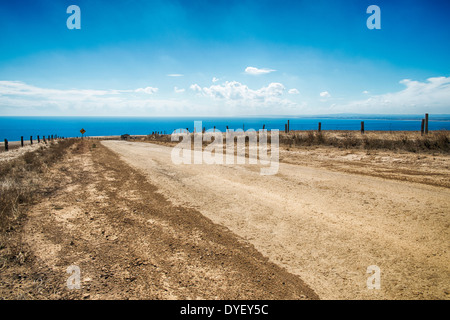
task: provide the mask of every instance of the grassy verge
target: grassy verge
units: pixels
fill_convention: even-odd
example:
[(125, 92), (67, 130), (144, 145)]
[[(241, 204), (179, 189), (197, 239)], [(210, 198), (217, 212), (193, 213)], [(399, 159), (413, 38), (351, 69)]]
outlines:
[(64, 157), (69, 147), (76, 142), (72, 139), (68, 139), (53, 143), (46, 147), (42, 147), (35, 151), (26, 153), (21, 157), (8, 161), (0, 162), (0, 247), (1, 253), (0, 270), (10, 259), (20, 263), (26, 258), (18, 243), (12, 244), (11, 242), (13, 231), (19, 227), (22, 220), (26, 215), (26, 210), (28, 206), (34, 203), (45, 193), (49, 191), (44, 186), (44, 180), (43, 176), (47, 169)]
[(280, 144), (291, 147), (294, 146), (329, 146), (348, 149), (383, 150), (417, 152), (435, 151), (446, 153), (450, 153), (450, 133), (447, 131), (435, 131), (423, 136), (415, 132), (369, 132), (365, 134), (350, 131), (344, 132), (322, 132), (308, 131), (306, 132), (295, 132), (288, 134), (284, 134), (280, 136)]
[[(426, 135), (422, 135), (417, 132), (392, 132), (388, 131), (366, 132), (364, 135), (357, 131), (293, 131), (287, 134), (280, 132), (279, 138), (280, 146), (286, 148), (298, 147), (321, 146), (345, 149), (380, 150), (395, 151), (404, 151), (416, 153), (425, 152), (438, 152), (446, 154), (450, 153), (450, 132), (445, 130), (433, 131)], [(179, 143), (171, 141), (171, 135), (162, 135), (155, 134), (144, 137), (137, 137), (129, 141), (157, 143), (170, 146), (174, 146)], [(194, 137), (191, 133), (191, 145), (193, 147)], [(203, 141), (203, 147), (211, 143)], [(270, 144), (270, 133), (267, 140)], [(246, 139), (247, 144), (249, 139)]]

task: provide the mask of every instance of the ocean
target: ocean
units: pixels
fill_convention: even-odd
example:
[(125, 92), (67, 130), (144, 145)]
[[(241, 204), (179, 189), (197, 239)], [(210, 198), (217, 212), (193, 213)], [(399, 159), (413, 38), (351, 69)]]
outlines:
[[(215, 126), (218, 130), (225, 132), (227, 126), (231, 129), (251, 129), (260, 130), (264, 125), (267, 130), (275, 129), (284, 130), (285, 123), (290, 120), (290, 130), (317, 130), (320, 121), (322, 130), (360, 130), (362, 120), (364, 121), (365, 131), (420, 131), (422, 115), (358, 115), (332, 115), (330, 116), (302, 117), (230, 117), (226, 118), (200, 117), (79, 117), (26, 117), (8, 116), (0, 117), (0, 140), (19, 141), (21, 136), (28, 140), (30, 136), (56, 135), (60, 137), (80, 137), (82, 128), (86, 130), (85, 136), (105, 136), (126, 134), (135, 135), (145, 135), (154, 132), (170, 134), (177, 129), (189, 129), (192, 133), (194, 126), (194, 121), (202, 121), (202, 126), (209, 130)], [(430, 115), (429, 124), (429, 130), (450, 130), (450, 115)]]

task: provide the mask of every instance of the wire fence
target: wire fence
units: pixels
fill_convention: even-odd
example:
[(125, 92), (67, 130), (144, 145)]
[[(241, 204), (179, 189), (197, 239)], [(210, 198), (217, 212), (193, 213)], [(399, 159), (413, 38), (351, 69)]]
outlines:
[[(324, 121), (298, 121), (286, 120), (286, 122), (270, 122), (266, 123), (260, 122), (250, 123), (252, 122), (243, 123), (238, 125), (234, 124), (227, 125), (223, 123), (218, 122), (214, 124), (210, 123), (203, 123), (203, 127), (199, 129), (191, 125), (184, 128), (178, 128), (168, 132), (169, 134), (173, 132), (198, 132), (208, 130), (213, 130), (223, 132), (230, 130), (247, 130), (252, 129), (257, 131), (261, 129), (274, 130), (278, 130), (282, 132), (319, 130), (317, 131), (362, 131), (377, 131), (421, 131), (426, 130), (426, 123), (422, 129), (422, 120), (388, 121), (373, 120), (355, 121), (336, 120)], [(430, 121), (428, 124), (428, 130), (450, 130), (450, 122), (442, 121)], [(166, 130), (162, 131), (153, 131), (159, 134), (166, 134)]]
[(38, 144), (42, 143), (47, 144), (48, 142), (52, 142), (56, 140), (66, 139), (63, 137), (59, 137), (56, 135), (46, 135), (48, 136), (43, 135), (43, 136), (38, 135), (34, 137), (32, 136), (25, 140), (23, 135), (19, 138), (21, 139), (17, 141), (8, 141), (8, 139), (4, 139), (4, 140), (1, 144), (0, 142), (0, 147), (1, 151), (8, 151), (12, 149), (15, 149), (29, 145)]

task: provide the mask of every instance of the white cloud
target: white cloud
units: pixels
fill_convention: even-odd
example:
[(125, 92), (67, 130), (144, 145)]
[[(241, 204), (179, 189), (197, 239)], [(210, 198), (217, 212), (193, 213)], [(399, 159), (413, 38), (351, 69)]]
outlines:
[[(265, 114), (273, 114), (277, 115), (284, 114), (293, 114), (297, 112), (303, 111), (305, 107), (305, 103), (298, 104), (282, 97), (285, 90), (284, 84), (278, 83), (272, 83), (258, 89), (251, 89), (246, 85), (236, 81), (228, 81), (220, 85), (212, 85), (208, 87), (201, 87), (197, 84), (190, 85), (190, 89), (196, 92), (198, 97), (213, 99), (206, 103), (217, 111), (226, 109), (231, 114)], [(224, 104), (228, 107), (223, 108)]]
[(213, 77), (212, 80), (213, 83), (215, 83), (219, 81), (219, 79), (215, 77)]
[(153, 94), (157, 92), (158, 90), (158, 88), (148, 87), (144, 88), (139, 88), (135, 90), (135, 92), (140, 93)]
[(365, 90), (361, 93), (364, 94), (369, 94), (369, 91)]
[(192, 84), (190, 87), (191, 90), (200, 92), (202, 91), (201, 87), (197, 84)]
[(405, 85), (405, 89), (396, 92), (373, 96), (365, 100), (355, 101), (350, 102), (344, 105), (336, 106), (339, 108), (348, 112), (359, 111), (386, 113), (420, 113), (424, 112), (445, 113), (449, 113), (450, 99), (450, 77), (436, 77), (430, 78), (423, 82), (406, 79), (402, 80), (398, 83)]
[(267, 87), (263, 87), (259, 89), (255, 90), (250, 89), (249, 87), (236, 81), (228, 81), (221, 85), (213, 85), (208, 87), (201, 88), (198, 84), (194, 84), (190, 86), (191, 89), (202, 94), (202, 95), (216, 99), (237, 100), (264, 100), (268, 98), (281, 96), (286, 88), (280, 83), (270, 83)]
[(245, 69), (245, 73), (253, 75), (257, 75), (266, 74), (276, 71), (277, 70), (269, 69), (261, 69), (253, 67), (248, 67)]
[(181, 77), (184, 75), (182, 74), (167, 74), (167, 76), (172, 77)]
[(320, 97), (324, 98), (328, 98), (331, 97), (330, 93), (327, 91), (322, 92), (320, 93)]
[(43, 96), (51, 96), (58, 97), (62, 95), (67, 96), (77, 95), (84, 96), (102, 96), (110, 94), (116, 94), (120, 93), (120, 90), (92, 90), (74, 89), (62, 90), (42, 88), (37, 87), (18, 81), (0, 81), (0, 95), (7, 95), (30, 96), (34, 96), (38, 97)]
[(96, 112), (104, 112), (104, 114), (109, 115), (110, 111), (123, 109), (126, 110), (138, 109), (153, 103), (149, 96), (159, 90), (152, 87), (140, 88), (132, 90), (122, 90), (110, 89), (106, 90), (80, 89), (56, 89), (42, 88), (17, 81), (0, 81), (0, 108), (2, 112), (14, 115), (20, 114), (24, 110), (28, 110), (31, 115), (51, 115), (60, 114), (71, 115), (75, 112), (88, 115), (99, 114)]
[(184, 88), (179, 89), (179, 88), (175, 86), (174, 88), (174, 92), (178, 93), (182, 93), (186, 91), (185, 90)]
[[(174, 114), (185, 115), (222, 115), (226, 116), (258, 114), (293, 114), (304, 109), (304, 104), (294, 103), (287, 99), (283, 99), (284, 87), (281, 83), (272, 83), (258, 89), (251, 89), (247, 86), (235, 81), (203, 88), (196, 84), (191, 85), (190, 89), (196, 92), (198, 96), (193, 99), (182, 99), (185, 95), (177, 95), (176, 99), (170, 98), (154, 99), (157, 88), (151, 87), (121, 90), (115, 89), (100, 90), (70, 89), (65, 90), (57, 89), (42, 88), (16, 81), (0, 81), (0, 109), (2, 115), (17, 115), (21, 114), (36, 115), (85, 115), (94, 116), (113, 115), (117, 116), (126, 115), (154, 115), (169, 116)], [(184, 90), (175, 87), (174, 92)]]
[(289, 90), (288, 93), (291, 94), (299, 94), (300, 93), (297, 89), (293, 88)]

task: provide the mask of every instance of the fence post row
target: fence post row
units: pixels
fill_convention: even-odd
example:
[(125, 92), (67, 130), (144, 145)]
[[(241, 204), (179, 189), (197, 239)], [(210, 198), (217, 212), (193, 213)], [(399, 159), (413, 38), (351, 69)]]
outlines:
[[(4, 145), (5, 151), (9, 151), (9, 143), (7, 139), (4, 139), (5, 144)], [(55, 135), (49, 135), (48, 138), (49, 142), (51, 138), (51, 140), (58, 139), (57, 137), (59, 136)], [(21, 136), (21, 147), (24, 147), (24, 138), (25, 137)], [(33, 137), (31, 134), (30, 139), (30, 145), (33, 145)], [(43, 135), (42, 138), (44, 143), (47, 143), (45, 135)], [(37, 135), (37, 142), (40, 143), (41, 141), (40, 137), (41, 136)], [(64, 137), (60, 137), (60, 139), (64, 139)]]
[[(428, 134), (429, 128), (428, 123), (429, 125), (429, 113), (425, 113), (425, 118), (421, 119), (421, 127), (420, 131), (422, 136)], [(57, 135), (48, 135), (48, 140), (43, 134), (42, 139), (45, 144), (48, 141), (52, 141), (59, 138)], [(287, 120), (287, 123), (285, 123), (285, 133), (290, 133), (290, 120)], [(4, 144), (5, 152), (9, 150), (8, 140), (4, 138), (5, 146)], [(365, 133), (364, 121), (361, 121), (361, 134)], [(318, 132), (322, 132), (321, 122), (318, 122)], [(21, 138), (21, 146), (24, 147), (24, 140), (22, 135)], [(33, 136), (30, 136), (30, 144), (33, 145)], [(37, 142), (40, 143), (41, 141), (40, 137), (41, 136), (37, 135)], [(204, 126), (202, 132), (205, 133), (207, 128)], [(228, 132), (230, 126), (226, 126), (227, 132)], [(265, 130), (265, 124), (263, 124), (262, 129)], [(243, 129), (245, 132), (245, 124), (243, 124)], [(213, 131), (215, 132), (216, 127), (215, 125)], [(186, 131), (189, 132), (189, 128), (186, 128)], [(65, 139), (63, 136), (58, 139), (64, 139)], [(196, 128), (194, 128), (194, 133), (196, 133)]]

